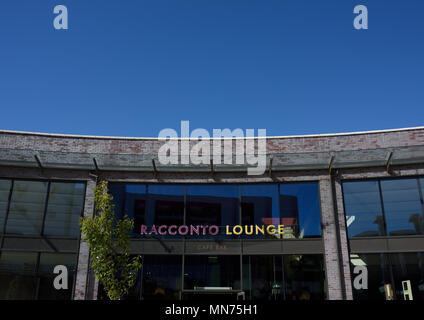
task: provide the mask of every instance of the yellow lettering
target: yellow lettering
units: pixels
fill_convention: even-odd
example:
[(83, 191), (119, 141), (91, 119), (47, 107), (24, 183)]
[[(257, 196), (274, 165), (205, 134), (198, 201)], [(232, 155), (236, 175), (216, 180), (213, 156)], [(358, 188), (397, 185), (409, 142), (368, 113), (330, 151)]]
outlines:
[[(248, 235), (252, 235), (253, 233), (253, 225), (247, 226), (246, 224), (245, 229), (245, 234)], [(250, 227), (250, 231), (248, 231), (248, 227)]]
[[(275, 234), (276, 230), (274, 226), (275, 225), (268, 225), (267, 228), (267, 232), (270, 234)], [(272, 227), (272, 232), (270, 231), (270, 227)]]
[[(237, 225), (233, 227), (233, 230), (234, 234), (239, 235), (240, 235), (242, 231), (242, 227), (239, 225)], [(239, 230), (237, 233), (236, 228), (240, 229)]]
[(227, 224), (226, 229), (226, 235), (231, 235), (232, 234), (229, 230), (229, 226)]
[(260, 233), (257, 232), (260, 231), (263, 235), (264, 233), (264, 225), (260, 226), (256, 225), (255, 232), (256, 235)]

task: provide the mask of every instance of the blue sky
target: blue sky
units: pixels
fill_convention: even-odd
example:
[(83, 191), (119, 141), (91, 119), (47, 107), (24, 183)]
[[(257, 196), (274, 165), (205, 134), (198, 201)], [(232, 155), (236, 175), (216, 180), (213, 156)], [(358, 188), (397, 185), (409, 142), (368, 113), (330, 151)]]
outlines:
[[(420, 0), (319, 0), (153, 0), (149, 1), (39, 0), (1, 0), (0, 5), (0, 129), (59, 133), (128, 136), (157, 136), (162, 128), (179, 128), (181, 120), (189, 120), (191, 129), (200, 127), (211, 131), (215, 128), (265, 128), (268, 135), (312, 134), (398, 128), (424, 125), (424, 1)], [(69, 29), (58, 31), (53, 28), (53, 7), (59, 4), (67, 5), (69, 13)], [(353, 28), (353, 8), (359, 4), (367, 5), (369, 12), (369, 29), (358, 31)]]

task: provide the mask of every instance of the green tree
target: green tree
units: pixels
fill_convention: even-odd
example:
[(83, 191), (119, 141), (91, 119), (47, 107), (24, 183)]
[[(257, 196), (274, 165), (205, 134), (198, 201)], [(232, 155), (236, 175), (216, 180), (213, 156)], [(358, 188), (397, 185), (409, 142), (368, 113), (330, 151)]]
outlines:
[(95, 189), (95, 215), (92, 217), (81, 218), (81, 232), (90, 249), (91, 254), (90, 256), (96, 279), (102, 284), (108, 296), (112, 300), (118, 300), (127, 293), (135, 283), (138, 271), (141, 267), (141, 257), (139, 256), (131, 259), (129, 254), (130, 234), (133, 228), (134, 222), (125, 215), (122, 219), (115, 219), (114, 212), (114, 206), (111, 202), (113, 198), (109, 193), (106, 181), (102, 181)]

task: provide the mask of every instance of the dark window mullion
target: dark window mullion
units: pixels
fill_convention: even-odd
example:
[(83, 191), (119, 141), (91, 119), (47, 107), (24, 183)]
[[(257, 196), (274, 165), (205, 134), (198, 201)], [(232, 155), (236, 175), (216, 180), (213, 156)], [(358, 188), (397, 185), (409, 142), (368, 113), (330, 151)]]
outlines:
[[(140, 280), (139, 299), (140, 300), (142, 299), (144, 286), (143, 285), (143, 281), (144, 277), (143, 272), (144, 274), (144, 266), (145, 256), (143, 255), (141, 256), (142, 262), (142, 266), (140, 270), (139, 271)], [(144, 219), (143, 223), (146, 224), (147, 211), (148, 205), (148, 201), (149, 196), (148, 189), (149, 184), (146, 184), (145, 187), (146, 187), (145, 196), (144, 216), (143, 219)], [(124, 196), (124, 203), (123, 207), (125, 210), (126, 200), (126, 191), (125, 189)], [(135, 221), (135, 218), (133, 214), (133, 221)], [(125, 212), (124, 210), (121, 212)], [(125, 188), (126, 190), (126, 185)]]
[(390, 253), (383, 253), (384, 263), (387, 264), (390, 278), (390, 281), (392, 285), (393, 294), (394, 300), (397, 300), (396, 291), (396, 285), (393, 273), (393, 268), (392, 261), (393, 263), (392, 254)]
[(14, 180), (11, 180), (11, 183), (8, 198), (8, 202), (4, 219), (3, 223), (2, 238), (1, 236), (0, 250), (3, 246), (4, 238), (6, 232), (6, 228), (7, 220), (9, 214), (10, 208), (11, 200), (14, 184)]
[[(181, 283), (180, 296), (180, 300), (182, 300), (183, 296), (184, 287), (184, 283), (185, 279), (184, 280), (185, 262), (185, 254), (186, 246), (185, 244), (186, 236), (183, 236), (182, 243), (183, 247), (182, 258), (181, 265), (182, 263), (181, 272)], [(184, 185), (184, 201), (183, 220), (183, 225), (186, 225), (187, 204), (187, 185)]]
[(48, 202), (50, 193), (50, 189), (51, 183), (49, 180), (48, 184), (47, 189), (45, 202), (43, 216), (42, 220), (41, 235), (44, 236), (45, 223), (47, 212), (48, 206)]
[[(117, 215), (115, 213), (115, 218), (122, 219), (125, 214), (126, 210), (126, 205), (127, 197), (126, 186), (128, 185), (124, 185), (124, 188), (123, 203), (121, 212)], [(146, 184), (146, 189), (145, 198), (146, 204), (147, 204), (147, 190), (147, 186)], [(134, 215), (133, 214), (133, 219), (135, 219)], [(147, 205), (146, 205), (145, 204), (145, 209), (146, 207)]]
[(38, 300), (39, 290), (39, 269), (40, 257), (41, 253), (38, 253), (34, 272), (34, 296), (33, 294), (34, 300)]
[(378, 185), (380, 201), (381, 208), (382, 212), (383, 222), (383, 236), (387, 236), (388, 235), (387, 228), (385, 212), (384, 205), (383, 195), (381, 187), (381, 180), (378, 180)]
[(281, 270), (282, 274), (282, 288), (283, 296), (283, 300), (286, 300), (286, 291), (285, 274), (285, 270), (284, 259), (284, 255), (281, 255), (281, 260), (282, 266)]
[[(424, 219), (424, 203), (422, 189), (420, 178), (418, 176), (417, 181), (417, 183), (420, 199), (422, 210), (422, 214)], [(422, 234), (424, 231), (424, 230), (421, 230)]]
[[(240, 235), (239, 239), (240, 247), (240, 290), (243, 291), (243, 247), (242, 238)], [(239, 213), (238, 217), (239, 221), (238, 225), (242, 225), (241, 197), (241, 185), (238, 185), (238, 189), (239, 193), (238, 202)]]

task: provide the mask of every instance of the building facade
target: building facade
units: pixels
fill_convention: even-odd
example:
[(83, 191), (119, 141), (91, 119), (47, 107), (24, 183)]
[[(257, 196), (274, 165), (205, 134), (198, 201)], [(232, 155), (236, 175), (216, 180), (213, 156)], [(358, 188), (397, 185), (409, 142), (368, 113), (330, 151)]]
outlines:
[[(160, 165), (157, 153), (164, 142), (153, 138), (125, 138), (61, 135), (0, 131), (0, 299), (104, 299), (105, 295), (95, 279), (90, 264), (90, 251), (79, 232), (79, 217), (94, 215), (93, 192), (99, 180), (107, 180), (114, 199), (116, 217), (127, 215), (136, 222), (131, 243), (132, 255), (143, 255), (143, 267), (127, 299), (202, 299), (219, 296), (234, 299), (259, 300), (424, 299), (424, 128), (405, 129), (341, 134), (282, 137), (267, 137), (266, 142), (266, 169), (263, 175), (247, 175), (246, 166), (229, 164), (179, 165)], [(67, 290), (55, 290), (53, 284), (55, 265), (66, 265), (69, 272), (69, 286)], [(368, 275), (365, 288), (354, 281), (365, 268)], [(244, 143), (247, 139), (233, 139), (233, 149), (240, 142)], [(198, 226), (215, 226), (213, 230), (205, 231)]]

